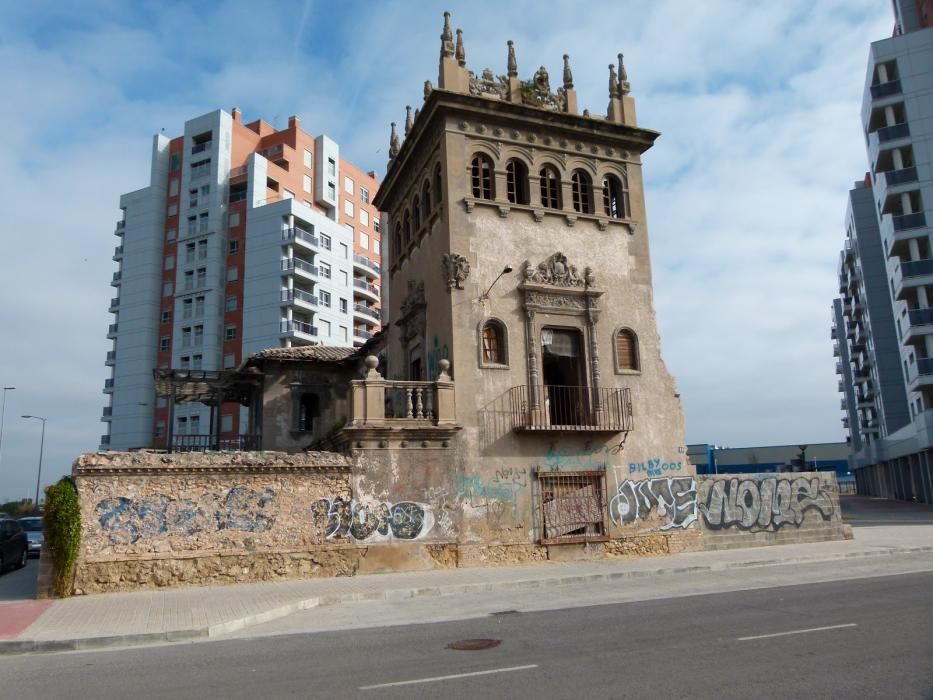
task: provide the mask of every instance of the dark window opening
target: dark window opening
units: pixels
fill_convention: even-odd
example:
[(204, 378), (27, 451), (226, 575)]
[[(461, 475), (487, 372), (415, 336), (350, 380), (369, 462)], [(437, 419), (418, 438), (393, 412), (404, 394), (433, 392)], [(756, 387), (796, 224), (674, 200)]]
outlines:
[(605, 214), (610, 217), (615, 218), (626, 218), (629, 213), (629, 209), (628, 192), (617, 177), (610, 175), (605, 178), (603, 182), (603, 201)]
[(527, 205), (530, 201), (528, 183), (528, 168), (523, 162), (517, 159), (510, 159), (506, 166), (507, 197), (510, 203)]
[(560, 194), (560, 180), (556, 170), (550, 166), (545, 166), (540, 172), (540, 189), (542, 206), (553, 209), (561, 209)]
[(588, 174), (580, 170), (575, 170), (572, 175), (572, 191), (573, 207), (576, 212), (588, 214), (592, 212), (592, 182)]
[(493, 179), (493, 170), (491, 161), (487, 156), (481, 155), (476, 155), (472, 160), (471, 167), (472, 193), (475, 198), (490, 200), (494, 198)]
[(319, 416), (319, 398), (317, 394), (305, 394), (300, 397), (298, 408), (298, 413), (297, 430), (307, 432), (313, 431), (315, 421)]

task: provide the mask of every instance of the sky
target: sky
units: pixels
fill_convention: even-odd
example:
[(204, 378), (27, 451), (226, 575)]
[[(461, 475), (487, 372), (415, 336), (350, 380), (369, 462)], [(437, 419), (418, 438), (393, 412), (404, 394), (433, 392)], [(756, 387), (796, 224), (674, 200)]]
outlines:
[(888, 0), (686, 0), (563, 2), (489, 1), (283, 2), (138, 2), (24, 3), (0, 0), (0, 237), (0, 386), (8, 386), (0, 452), (0, 501), (35, 494), (42, 423), (20, 415), (46, 416), (42, 484), (51, 483), (69, 471), (77, 454), (96, 449), (101, 434), (109, 301), (119, 195), (148, 185), (151, 136), (164, 128), (169, 137), (181, 134), (185, 120), (219, 108), (241, 107), (246, 121), (261, 117), (281, 128), (294, 113), (311, 134), (328, 133), (357, 167), (384, 174), (390, 121), (403, 122), (405, 104), (421, 105), (424, 79), (435, 81), (443, 10), (451, 10), (453, 26), (463, 28), (468, 67), (506, 73), (507, 39), (514, 39), (521, 78), (530, 78), (540, 64), (561, 76), (563, 52), (570, 54), (580, 109), (606, 113), (609, 64), (623, 51), (641, 126), (663, 132), (643, 161), (656, 308), (664, 358), (678, 382), (686, 417), (686, 441), (738, 446), (827, 442), (844, 439), (830, 336), (831, 308), (848, 191), (867, 169), (859, 112), (870, 42), (890, 36), (894, 24)]

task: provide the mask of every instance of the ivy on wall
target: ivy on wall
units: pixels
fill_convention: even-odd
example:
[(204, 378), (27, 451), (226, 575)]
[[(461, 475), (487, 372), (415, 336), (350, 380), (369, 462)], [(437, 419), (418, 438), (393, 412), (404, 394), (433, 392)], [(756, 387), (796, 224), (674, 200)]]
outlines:
[(46, 499), (44, 519), (44, 546), (48, 549), (52, 563), (52, 584), (54, 593), (62, 597), (70, 595), (75, 572), (75, 565), (79, 548), (81, 527), (79, 498), (73, 479), (66, 476), (55, 484), (46, 488)]

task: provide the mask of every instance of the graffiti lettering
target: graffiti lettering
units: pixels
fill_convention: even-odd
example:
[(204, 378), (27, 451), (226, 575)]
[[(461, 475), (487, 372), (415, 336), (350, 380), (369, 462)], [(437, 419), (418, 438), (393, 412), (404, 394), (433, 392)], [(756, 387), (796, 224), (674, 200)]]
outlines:
[(338, 497), (332, 500), (322, 499), (315, 503), (311, 509), (312, 520), (319, 529), (323, 531), (326, 538), (343, 537), (348, 536), (356, 540), (373, 540), (394, 538), (404, 540), (413, 540), (427, 534), (434, 525), (434, 519), (430, 506), (413, 502), (385, 503), (358, 503)]
[(629, 463), (629, 474), (643, 473), (650, 477), (654, 477), (661, 476), (664, 472), (679, 471), (683, 470), (683, 463), (679, 461), (677, 462), (665, 462), (658, 458), (654, 458), (641, 463)]
[(685, 477), (647, 479), (639, 481), (627, 480), (620, 485), (615, 496), (610, 501), (610, 516), (615, 523), (621, 525), (631, 524), (640, 519), (647, 519), (652, 509), (656, 509), (658, 515), (670, 519), (659, 529), (664, 530), (675, 528), (686, 529), (696, 521), (696, 480), (691, 477)]
[(786, 524), (801, 525), (808, 510), (816, 510), (824, 521), (830, 520), (834, 512), (833, 500), (821, 487), (820, 478), (799, 477), (792, 480), (788, 479), (768, 478), (758, 480), (748, 479), (715, 480), (708, 482), (707, 494), (698, 504), (707, 528), (715, 530), (732, 527), (744, 530), (772, 528), (777, 531)]
[(455, 489), (458, 498), (468, 500), (475, 506), (489, 500), (495, 500), (510, 504), (514, 507), (517, 503), (517, 495), (520, 490), (527, 488), (527, 473), (522, 470), (505, 469), (497, 471), (496, 476), (485, 481), (479, 476), (455, 476)]
[(208, 497), (202, 504), (186, 499), (175, 499), (165, 495), (157, 495), (139, 501), (123, 497), (115, 497), (101, 500), (94, 509), (99, 523), (113, 544), (133, 544), (141, 539), (167, 535), (188, 536), (207, 531), (227, 529), (255, 532), (267, 531), (274, 525), (274, 517), (267, 511), (275, 502), (275, 493), (269, 489), (259, 492), (241, 487), (232, 487), (222, 498)]

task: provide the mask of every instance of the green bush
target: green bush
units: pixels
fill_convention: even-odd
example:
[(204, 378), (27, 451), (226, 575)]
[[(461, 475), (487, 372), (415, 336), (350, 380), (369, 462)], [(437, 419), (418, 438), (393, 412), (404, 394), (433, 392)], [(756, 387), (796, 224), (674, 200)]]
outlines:
[(44, 520), (44, 546), (49, 552), (52, 562), (53, 589), (56, 595), (65, 597), (71, 593), (76, 561), (79, 548), (81, 527), (79, 497), (72, 477), (67, 476), (45, 490), (46, 498)]

